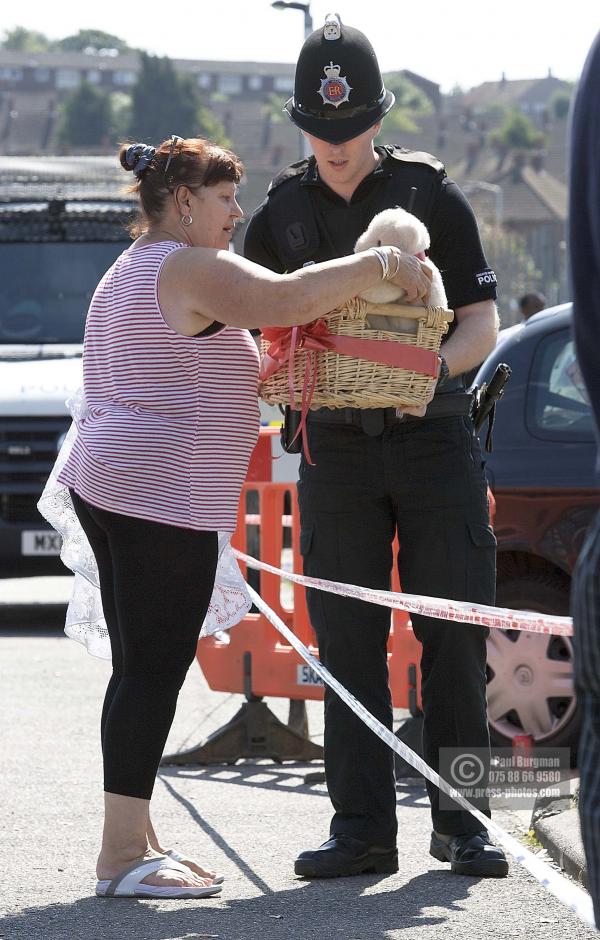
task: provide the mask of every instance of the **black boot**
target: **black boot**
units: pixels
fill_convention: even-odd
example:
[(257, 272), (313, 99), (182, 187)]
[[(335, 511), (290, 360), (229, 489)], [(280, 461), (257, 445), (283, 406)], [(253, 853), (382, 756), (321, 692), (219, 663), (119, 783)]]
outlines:
[(341, 834), (332, 837), (317, 849), (302, 852), (295, 861), (294, 869), (296, 874), (308, 878), (340, 877), (371, 873), (393, 873), (398, 871), (398, 849), (373, 846), (347, 835)]
[(505, 877), (508, 873), (508, 862), (502, 849), (494, 845), (490, 840), (487, 830), (483, 830), (477, 833), (466, 833), (453, 836), (444, 836), (435, 832), (431, 834), (430, 854), (440, 861), (446, 861), (450, 862), (452, 872), (459, 874), (480, 877)]

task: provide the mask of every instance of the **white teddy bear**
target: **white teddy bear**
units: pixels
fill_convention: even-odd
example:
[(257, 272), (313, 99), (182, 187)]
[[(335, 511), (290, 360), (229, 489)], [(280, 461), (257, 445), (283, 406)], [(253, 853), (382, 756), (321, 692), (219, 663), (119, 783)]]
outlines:
[[(385, 210), (374, 216), (365, 232), (358, 239), (355, 246), (355, 252), (384, 245), (394, 245), (404, 252), (415, 255), (425, 252), (430, 246), (429, 234), (424, 224), (416, 216), (399, 207)], [(360, 296), (370, 302), (379, 303), (404, 302), (405, 291), (387, 280), (363, 292)], [(423, 262), (432, 272), (431, 290), (428, 299), (428, 305), (447, 308), (447, 300), (440, 270), (426, 257)], [(404, 332), (406, 325), (405, 318), (369, 314), (369, 323), (372, 328)], [(425, 306), (421, 302), (415, 306)]]

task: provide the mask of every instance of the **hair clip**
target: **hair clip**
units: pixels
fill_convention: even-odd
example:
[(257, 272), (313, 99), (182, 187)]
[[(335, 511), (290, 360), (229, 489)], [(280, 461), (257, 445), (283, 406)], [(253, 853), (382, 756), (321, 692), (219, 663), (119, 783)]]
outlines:
[(171, 135), (171, 143), (166, 164), (164, 172), (164, 177), (166, 178), (168, 170), (174, 155), (174, 149), (178, 142), (183, 141), (183, 138), (176, 135)]

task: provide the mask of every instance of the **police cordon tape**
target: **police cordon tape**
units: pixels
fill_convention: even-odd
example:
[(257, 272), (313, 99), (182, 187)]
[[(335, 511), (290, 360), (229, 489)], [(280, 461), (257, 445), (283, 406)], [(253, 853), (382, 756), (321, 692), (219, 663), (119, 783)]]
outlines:
[(314, 588), (380, 605), (426, 616), (505, 630), (518, 630), (550, 635), (573, 636), (572, 618), (541, 614), (537, 612), (519, 611), (439, 598), (380, 590), (297, 574), (261, 562), (233, 548), (234, 555), (251, 568), (263, 570), (304, 586)]
[[(431, 782), (479, 820), (482, 824), (509, 853), (521, 865), (544, 887), (562, 903), (569, 907), (586, 925), (595, 926), (592, 901), (588, 894), (526, 848), (517, 840), (491, 819), (483, 814), (426, 764), (416, 753), (400, 740), (374, 716), (349, 692), (330, 673), (253, 589), (247, 585), (250, 596), (258, 609), (321, 678), (382, 741)], [(277, 570), (251, 559), (254, 567), (269, 570)], [(251, 558), (236, 552), (239, 557), (245, 560)]]
[[(248, 585), (249, 594), (258, 609), (299, 654), (314, 671), (382, 741), (447, 795), (478, 819), (504, 849), (553, 895), (575, 913), (584, 924), (595, 927), (593, 905), (590, 896), (538, 857), (491, 819), (482, 813), (434, 771), (411, 749), (379, 721), (349, 692), (340, 684), (256, 592)], [(451, 619), (504, 629), (515, 629), (557, 635), (573, 635), (571, 618), (540, 616), (523, 611), (515, 612), (511, 610), (434, 598), (368, 589), (354, 585), (297, 575), (259, 561), (234, 548), (237, 558), (256, 570), (264, 570), (305, 586), (322, 589), (386, 606), (445, 619)]]

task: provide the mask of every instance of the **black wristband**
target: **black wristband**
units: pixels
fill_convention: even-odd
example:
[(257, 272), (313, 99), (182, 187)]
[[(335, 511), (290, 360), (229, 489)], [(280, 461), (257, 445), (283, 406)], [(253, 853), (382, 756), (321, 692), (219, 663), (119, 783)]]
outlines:
[(439, 354), (440, 364), (439, 375), (437, 383), (438, 390), (449, 378), (449, 368), (445, 359), (443, 355)]

